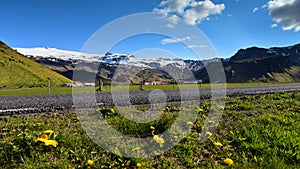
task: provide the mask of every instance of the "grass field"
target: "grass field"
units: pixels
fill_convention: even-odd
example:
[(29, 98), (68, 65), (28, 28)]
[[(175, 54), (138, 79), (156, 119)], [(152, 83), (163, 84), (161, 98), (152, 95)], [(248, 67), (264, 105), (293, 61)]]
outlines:
[(27, 86), (35, 87), (42, 86), (48, 86), (48, 78), (51, 78), (51, 82), (53, 85), (57, 85), (65, 83), (71, 83), (71, 80), (47, 68), (28, 58), (22, 55), (2, 42), (0, 40), (0, 75), (1, 79), (0, 82), (0, 86), (14, 87)]
[[(48, 88), (20, 88), (10, 89), (2, 88), (4, 89), (0, 89), (0, 96), (18, 96), (35, 95), (39, 95), (48, 94)], [(127, 91), (125, 90), (134, 91), (139, 90), (139, 85), (128, 85), (130, 86), (123, 85), (120, 85), (113, 87), (113, 89), (109, 86), (104, 86), (102, 92), (109, 92), (112, 90), (118, 92), (119, 91)], [(226, 87), (243, 86), (258, 86), (272, 84), (284, 84), (282, 83), (228, 83), (226, 84), (214, 84), (214, 87), (221, 87), (228, 86)], [(153, 90), (158, 89), (163, 90), (178, 89), (179, 87), (179, 86), (170, 84), (171, 85), (145, 85), (143, 86), (143, 90)], [(64, 87), (52, 87), (50, 91), (51, 94), (72, 94), (72, 88)], [(183, 84), (179, 88), (196, 88), (194, 87), (203, 88), (210, 88), (211, 84)], [(81, 93), (88, 92), (93, 92), (99, 87), (79, 87), (74, 89), (74, 91)]]
[[(198, 115), (194, 123), (186, 122), (192, 129), (191, 133), (170, 150), (160, 155), (147, 158), (125, 158), (109, 152), (97, 146), (87, 135), (81, 126), (80, 119), (75, 113), (58, 114), (54, 113), (39, 115), (28, 115), (9, 117), (0, 117), (0, 165), (4, 168), (248, 168), (279, 168), (300, 168), (300, 92), (294, 92), (288, 93), (282, 92), (277, 94), (236, 97), (229, 97), (224, 108), (223, 116), (214, 133), (206, 133), (209, 138), (202, 145), (198, 141), (198, 135), (202, 130), (210, 105), (210, 101), (205, 101), (194, 110)], [(170, 126), (177, 116), (178, 105), (171, 105), (163, 111), (159, 119), (148, 123), (135, 123), (121, 116), (116, 109), (108, 107), (102, 108), (94, 113), (104, 115), (109, 124), (120, 132), (133, 137), (153, 137), (153, 144), (158, 144), (158, 140), (154, 139), (153, 134), (165, 138), (159, 134)], [(142, 150), (137, 147), (133, 149), (128, 147), (128, 152), (144, 154)], [(45, 142), (37, 141), (39, 137), (56, 141)], [(43, 131), (51, 129), (55, 132), (47, 131), (48, 135), (41, 136)], [(160, 141), (161, 148), (165, 145)], [(215, 124), (214, 120), (209, 123)]]

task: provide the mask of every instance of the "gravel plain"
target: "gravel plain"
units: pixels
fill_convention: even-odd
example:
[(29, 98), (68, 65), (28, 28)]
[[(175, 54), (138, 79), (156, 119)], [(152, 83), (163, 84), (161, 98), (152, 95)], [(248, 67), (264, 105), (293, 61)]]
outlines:
[(156, 103), (177, 102), (182, 101), (197, 100), (208, 99), (215, 96), (236, 96), (247, 95), (266, 94), (284, 91), (300, 91), (300, 84), (278, 84), (276, 85), (252, 86), (246, 86), (222, 88), (216, 88), (212, 90), (208, 88), (193, 89), (171, 90), (159, 91), (161, 90), (145, 91), (135, 91), (128, 93), (117, 92), (111, 93), (106, 92), (104, 93), (96, 92), (98, 93), (90, 93), (71, 95), (73, 94), (65, 95), (49, 95), (27, 96), (4, 96), (0, 97), (0, 116), (7, 115), (39, 113), (43, 113), (57, 111), (67, 111), (71, 110), (75, 107), (103, 106), (120, 105), (139, 105)]

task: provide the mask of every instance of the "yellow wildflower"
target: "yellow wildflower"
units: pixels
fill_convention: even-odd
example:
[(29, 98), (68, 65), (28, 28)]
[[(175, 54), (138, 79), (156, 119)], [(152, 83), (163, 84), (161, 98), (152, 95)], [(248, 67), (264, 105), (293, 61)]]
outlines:
[(156, 140), (160, 137), (158, 135), (154, 135), (153, 138), (155, 140)]
[(162, 144), (164, 143), (164, 139), (158, 136), (159, 135), (154, 135), (153, 139), (157, 142), (157, 143)]
[(45, 145), (48, 146), (52, 145), (53, 147), (57, 147), (58, 143), (57, 141), (53, 140), (48, 140), (44, 141)]
[(218, 106), (218, 108), (224, 110), (226, 108), (223, 106)]
[(53, 145), (51, 146), (56, 147), (58, 144), (58, 142), (54, 140), (49, 140), (42, 138), (38, 138), (34, 141), (38, 142), (39, 141), (45, 143), (46, 147), (47, 146)]
[(197, 108), (198, 112), (200, 113), (204, 111), (202, 108), (198, 107)]
[(94, 161), (92, 160), (88, 160), (87, 162), (89, 166), (92, 166), (94, 163)]
[(224, 146), (223, 145), (223, 144), (219, 142), (215, 142), (214, 145), (220, 147)]
[(37, 141), (45, 142), (47, 140), (43, 138), (38, 138), (34, 141), (39, 142)]
[(137, 163), (136, 165), (139, 169), (140, 167), (141, 169), (142, 165), (141, 163)]
[(50, 134), (50, 135), (55, 131), (51, 130), (46, 130), (42, 133), (46, 134)]
[(156, 140), (157, 143), (162, 144), (164, 143), (164, 139), (162, 138), (160, 138)]
[(206, 134), (210, 136), (212, 136), (212, 133), (208, 131), (206, 131)]
[(187, 124), (189, 125), (193, 125), (194, 123), (190, 121), (188, 121)]
[(47, 134), (43, 134), (39, 137), (45, 139), (46, 140), (50, 139), (49, 138)]
[(224, 161), (226, 164), (231, 165), (234, 163), (232, 159), (228, 158), (227, 157)]
[(150, 129), (155, 130), (155, 127), (151, 126), (150, 125)]
[(178, 136), (174, 136), (174, 139), (178, 139)]
[(112, 107), (111, 109), (111, 112), (114, 113), (115, 113), (115, 111)]

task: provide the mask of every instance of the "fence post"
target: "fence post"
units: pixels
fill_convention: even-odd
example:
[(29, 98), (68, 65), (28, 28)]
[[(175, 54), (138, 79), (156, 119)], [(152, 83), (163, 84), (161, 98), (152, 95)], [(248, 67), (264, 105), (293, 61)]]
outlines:
[(48, 95), (50, 95), (50, 93), (51, 83), (50, 78), (48, 78)]

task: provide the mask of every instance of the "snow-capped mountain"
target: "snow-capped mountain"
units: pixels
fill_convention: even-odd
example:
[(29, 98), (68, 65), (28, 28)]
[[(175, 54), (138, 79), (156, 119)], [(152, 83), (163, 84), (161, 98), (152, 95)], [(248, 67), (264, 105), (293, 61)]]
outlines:
[(172, 58), (174, 59), (166, 58), (156, 58), (150, 59), (138, 58), (132, 55), (124, 54), (114, 54), (108, 52), (104, 54), (92, 54), (73, 51), (63, 50), (58, 49), (54, 48), (13, 48), (20, 53), (28, 57), (32, 58), (36, 60), (40, 58), (47, 59), (54, 61), (69, 61), (75, 64), (79, 62), (100, 62), (112, 64), (122, 64), (130, 66), (142, 67), (147, 68), (160, 68), (171, 65), (181, 69), (186, 68), (196, 70), (198, 70), (204, 67), (206, 62), (210, 62), (208, 61), (203, 62), (198, 60), (185, 60), (178, 58)]
[(50, 48), (44, 47), (46, 48), (35, 47), (37, 48), (13, 48), (18, 52), (28, 57), (33, 57), (50, 58), (54, 58), (62, 60), (78, 60), (94, 62), (92, 61), (98, 61), (98, 58), (102, 55), (95, 54), (91, 54), (73, 51), (63, 50), (58, 49), (54, 48)]

